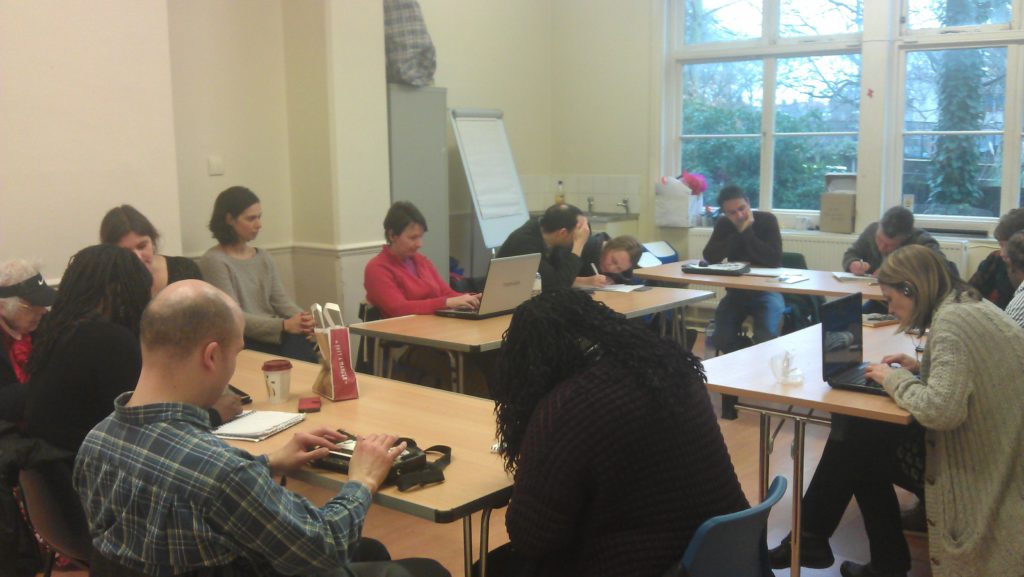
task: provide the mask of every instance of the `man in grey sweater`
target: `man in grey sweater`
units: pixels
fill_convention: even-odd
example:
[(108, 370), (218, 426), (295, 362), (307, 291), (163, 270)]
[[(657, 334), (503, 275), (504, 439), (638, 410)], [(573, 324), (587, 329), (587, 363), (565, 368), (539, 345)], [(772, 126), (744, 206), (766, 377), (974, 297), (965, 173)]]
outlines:
[(914, 217), (911, 211), (898, 205), (887, 210), (880, 221), (870, 224), (861, 234), (852, 246), (844, 253), (842, 265), (844, 271), (860, 275), (876, 273), (888, 255), (902, 246), (917, 244), (932, 249), (941, 255), (938, 242), (927, 232), (914, 226)]

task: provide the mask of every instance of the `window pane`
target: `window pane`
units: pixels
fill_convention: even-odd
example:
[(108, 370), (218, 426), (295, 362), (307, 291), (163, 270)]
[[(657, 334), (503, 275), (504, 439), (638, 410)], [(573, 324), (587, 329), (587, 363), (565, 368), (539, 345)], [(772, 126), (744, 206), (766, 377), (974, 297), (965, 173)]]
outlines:
[(685, 0), (685, 27), (684, 42), (689, 45), (716, 42), (741, 40), (761, 37), (762, 21), (762, 0)]
[(907, 24), (909, 28), (915, 29), (981, 25), (986, 24), (1004, 24), (1010, 22), (1012, 0), (907, 0), (908, 10)]
[(716, 138), (684, 139), (682, 143), (682, 164), (683, 170), (704, 175), (708, 184), (705, 200), (705, 205), (714, 205), (715, 196), (723, 186), (731, 184), (740, 186), (748, 195), (752, 206), (756, 208), (759, 204), (759, 190), (760, 136), (738, 138)]
[(859, 95), (860, 55), (837, 55), (802, 58), (787, 58), (778, 60), (778, 77), (776, 93), (776, 132), (857, 132), (859, 123)]
[(902, 194), (915, 197), (915, 214), (931, 214), (996, 217), (1000, 215), (1001, 159), (1002, 136), (996, 135), (907, 135), (904, 140), (903, 181)]
[(790, 137), (776, 137), (775, 144), (774, 175), (772, 207), (778, 209), (818, 210), (820, 206), (819, 197), (825, 187), (825, 173), (856, 173), (857, 139), (852, 136), (806, 136)]
[(759, 134), (761, 123), (760, 119), (763, 95), (763, 66), (761, 61), (741, 61), (685, 65), (682, 72), (683, 109), (682, 114), (682, 135), (711, 134)]
[(860, 32), (862, 26), (863, 0), (781, 0), (780, 32), (783, 37), (825, 35)]
[(1007, 52), (1005, 47), (911, 52), (907, 54), (906, 96), (904, 113), (906, 130), (1000, 130), (1003, 125)]

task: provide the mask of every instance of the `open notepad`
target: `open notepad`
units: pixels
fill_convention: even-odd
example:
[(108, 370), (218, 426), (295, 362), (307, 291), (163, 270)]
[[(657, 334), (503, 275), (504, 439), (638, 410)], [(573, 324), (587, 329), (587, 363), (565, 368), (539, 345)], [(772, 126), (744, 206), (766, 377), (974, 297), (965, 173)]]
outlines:
[(294, 413), (275, 411), (245, 411), (233, 420), (222, 425), (213, 431), (219, 438), (250, 441), (261, 441), (304, 420), (306, 415), (302, 413)]

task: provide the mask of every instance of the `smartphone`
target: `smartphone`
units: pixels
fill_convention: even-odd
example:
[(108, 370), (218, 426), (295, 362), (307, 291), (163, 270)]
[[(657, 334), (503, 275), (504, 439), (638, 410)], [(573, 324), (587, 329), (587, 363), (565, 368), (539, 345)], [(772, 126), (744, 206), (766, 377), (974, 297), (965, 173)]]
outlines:
[(234, 394), (240, 397), (240, 401), (242, 405), (244, 405), (252, 403), (252, 399), (250, 395), (234, 386), (229, 383), (228, 389)]
[(319, 412), (321, 408), (321, 401), (320, 397), (307, 397), (303, 398), (300, 398), (298, 402), (298, 413), (308, 413)]

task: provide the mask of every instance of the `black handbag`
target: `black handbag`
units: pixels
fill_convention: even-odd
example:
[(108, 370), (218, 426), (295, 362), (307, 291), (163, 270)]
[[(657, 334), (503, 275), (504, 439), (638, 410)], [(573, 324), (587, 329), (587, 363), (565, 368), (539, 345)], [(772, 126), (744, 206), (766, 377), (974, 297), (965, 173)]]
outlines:
[[(394, 484), (401, 492), (417, 487), (443, 482), (445, 480), (443, 470), (450, 464), (452, 457), (451, 447), (442, 445), (434, 445), (422, 450), (412, 438), (399, 438), (395, 444), (405, 442), (407, 446), (402, 455), (396, 459), (384, 481), (386, 485)], [(327, 457), (312, 462), (313, 466), (347, 475), (355, 441), (351, 439), (340, 444), (341, 448), (331, 451)], [(428, 459), (428, 454), (438, 454), (439, 458), (432, 460)]]

